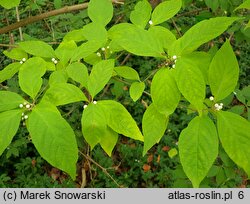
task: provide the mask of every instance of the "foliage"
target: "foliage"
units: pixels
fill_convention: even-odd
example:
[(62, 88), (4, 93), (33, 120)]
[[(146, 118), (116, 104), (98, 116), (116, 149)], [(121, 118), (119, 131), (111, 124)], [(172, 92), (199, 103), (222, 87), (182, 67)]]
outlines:
[[(231, 46), (230, 38), (224, 41), (219, 49), (203, 52), (199, 48), (210, 41), (221, 35), (233, 24), (241, 24), (247, 19), (233, 15), (214, 17), (198, 22), (179, 37), (163, 24), (177, 14), (183, 5), (181, 0), (176, 1), (164, 1), (153, 9), (147, 0), (139, 1), (130, 15), (131, 23), (125, 22), (112, 25), (109, 24), (113, 16), (113, 6), (110, 0), (97, 1), (91, 0), (88, 9), (88, 17), (92, 21), (80, 29), (71, 31), (66, 34), (59, 46), (55, 48), (40, 40), (29, 40), (18, 43), (18, 47), (4, 53), (7, 57), (20, 62), (13, 62), (0, 71), (0, 83), (13, 79), (18, 75), (19, 90), (12, 91), (8, 90), (0, 91), (0, 153), (10, 146), (12, 140), (18, 131), (20, 122), (26, 127), (30, 135), (32, 142), (40, 155), (53, 166), (65, 171), (72, 179), (76, 179), (78, 154), (83, 138), (94, 152), (99, 144), (107, 154), (111, 156), (120, 135), (139, 141), (144, 142), (143, 155), (147, 154), (153, 146), (161, 140), (165, 133), (169, 122), (179, 108), (186, 109), (192, 113), (185, 128), (175, 136), (179, 146), (174, 146), (168, 153), (168, 157), (174, 159), (179, 153), (180, 171), (184, 171), (186, 175), (194, 187), (205, 185), (202, 181), (211, 175), (218, 176), (218, 184), (225, 183), (221, 177), (225, 173), (223, 167), (215, 173), (210, 172), (219, 167), (214, 165), (221, 151), (225, 151), (229, 158), (250, 175), (250, 162), (247, 156), (250, 140), (249, 121), (235, 113), (232, 109), (226, 110), (224, 103), (234, 92), (239, 100), (245, 106), (242, 115), (249, 118), (249, 87), (239, 90), (237, 86), (240, 72), (237, 59)], [(113, 82), (114, 86), (130, 85), (129, 93), (132, 100), (137, 101), (145, 93), (151, 97), (152, 101), (137, 124), (127, 109), (119, 102), (105, 95), (105, 91)], [(121, 64), (116, 60), (120, 53), (124, 51), (134, 55), (156, 59), (161, 62), (157, 69), (151, 70), (148, 76), (143, 80), (141, 75), (132, 67)], [(74, 119), (81, 124), (80, 135), (84, 137), (79, 139), (68, 120), (64, 117), (63, 112), (66, 107), (75, 107), (76, 103), (80, 106), (81, 116)], [(204, 2), (215, 11), (220, 7), (230, 9), (221, 1), (218, 5), (209, 1)], [(148, 170), (149, 166), (143, 166), (145, 174), (141, 177), (147, 182), (152, 176)], [(235, 12), (242, 8), (248, 8), (248, 0), (230, 12)], [(15, 4), (2, 5), (8, 8), (18, 5), (18, 1)], [(131, 178), (131, 182), (137, 178), (128, 174), (124, 178)], [(146, 80), (153, 76), (152, 82), (149, 87)], [(142, 125), (142, 134), (138, 126)], [(2, 179), (8, 181), (8, 175)]]

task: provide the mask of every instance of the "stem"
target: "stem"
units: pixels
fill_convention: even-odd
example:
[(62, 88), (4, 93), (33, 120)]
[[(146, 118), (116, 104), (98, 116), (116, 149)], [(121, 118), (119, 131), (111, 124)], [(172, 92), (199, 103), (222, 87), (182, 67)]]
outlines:
[[(61, 14), (85, 9), (88, 7), (88, 3), (84, 3), (80, 4), (71, 6), (67, 6), (60, 9), (53, 10), (36, 16), (32, 16), (15, 23), (8, 26), (4, 27), (0, 29), (0, 34), (3, 34), (9, 32), (18, 28), (21, 27), (25, 26), (44, 19), (47, 18)], [(111, 1), (115, 4), (124, 4), (122, 3), (126, 0), (113, 0)]]
[[(17, 22), (20, 22), (20, 17), (18, 7), (16, 7), (16, 12)], [(17, 28), (19, 29), (20, 41), (23, 41), (23, 37), (22, 28), (21, 27)]]

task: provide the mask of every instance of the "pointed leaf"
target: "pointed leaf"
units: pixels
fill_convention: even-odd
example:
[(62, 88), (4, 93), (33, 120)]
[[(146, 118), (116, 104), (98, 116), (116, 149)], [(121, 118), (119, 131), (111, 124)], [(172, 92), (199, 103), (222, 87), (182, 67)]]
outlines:
[(0, 72), (0, 83), (13, 77), (19, 70), (21, 66), (21, 64), (17, 62), (15, 63), (10, 64), (2, 70)]
[(94, 22), (99, 23), (105, 26), (110, 22), (113, 16), (113, 8), (112, 1), (108, 0), (101, 0), (103, 1), (97, 0), (90, 0), (89, 4), (88, 5), (88, 15), (90, 19)]
[(18, 48), (14, 48), (9, 51), (4, 51), (3, 54), (8, 57), (12, 59), (19, 60), (20, 62), (23, 58), (27, 59), (28, 58), (28, 54), (22, 50), (23, 49), (16, 47)]
[(180, 10), (182, 5), (182, 1), (180, 0), (170, 0), (163, 2), (158, 5), (154, 10), (152, 14), (152, 18), (153, 25), (156, 25), (164, 22), (171, 18)]
[(237, 83), (239, 76), (239, 68), (237, 60), (229, 41), (226, 41), (221, 48), (217, 52), (212, 61), (209, 68), (209, 82), (212, 93), (214, 96), (216, 101), (218, 101), (223, 99), (233, 92), (237, 84)]
[(104, 109), (106, 114), (108, 126), (118, 133), (131, 138), (137, 140), (143, 141), (143, 137), (136, 123), (130, 114), (123, 105), (115, 101), (109, 100), (105, 100), (103, 101), (99, 101), (98, 103), (103, 106)]
[(71, 84), (65, 83), (57, 83), (52, 85), (51, 85), (49, 89), (46, 92), (43, 98), (43, 100), (47, 100), (48, 101), (56, 106), (63, 105), (76, 102), (83, 101), (87, 101), (87, 99), (86, 97), (80, 89), (75, 86)]
[(203, 101), (205, 98), (206, 84), (202, 73), (198, 67), (192, 64), (188, 63), (184, 60), (179, 59), (176, 64), (176, 68), (177, 72), (176, 79), (177, 84), (180, 91), (187, 100), (199, 110), (203, 109)]
[(117, 74), (122, 77), (126, 79), (133, 80), (138, 80), (139, 82), (140, 78), (138, 72), (134, 69), (130, 67), (126, 66), (118, 66), (120, 67), (115, 67), (114, 69)]
[(145, 83), (143, 82), (133, 82), (131, 85), (129, 90), (130, 96), (135, 103), (142, 95), (145, 88)]
[[(1, 155), (11, 142), (17, 131), (19, 127), (20, 119), (21, 121), (22, 110), (8, 110), (10, 111), (0, 112), (0, 155)], [(1, 101), (1, 96), (0, 99)]]
[(170, 70), (167, 68), (163, 68), (156, 73), (152, 81), (151, 88), (151, 94), (152, 100), (157, 110), (161, 113), (165, 115), (169, 115), (172, 114), (175, 110), (180, 100), (181, 95), (176, 84), (175, 78), (176, 72), (174, 69)]
[(133, 11), (131, 12), (130, 17), (130, 21), (135, 25), (139, 27), (144, 29), (146, 25), (147, 25), (150, 19), (152, 8), (150, 4), (147, 0), (141, 0), (143, 1), (139, 1), (135, 6)]
[(218, 154), (218, 138), (216, 128), (214, 124), (208, 116), (198, 117), (198, 116), (189, 123), (188, 127), (183, 130), (180, 135), (179, 142), (178, 141), (180, 160), (183, 167), (184, 171), (192, 183), (195, 188), (199, 187), (201, 181), (204, 179), (215, 160)]
[(77, 47), (76, 43), (75, 42), (71, 40), (72, 41), (68, 41), (60, 43), (60, 44), (55, 51), (55, 53), (57, 57), (60, 61), (61, 62), (64, 64), (68, 63), (68, 62), (71, 58), (74, 52)]
[(107, 127), (106, 116), (102, 106), (98, 103), (96, 104), (90, 103), (84, 110), (82, 116), (81, 122), (83, 135), (86, 141), (87, 141), (91, 148), (92, 150), (95, 146), (95, 145), (101, 142), (103, 135), (105, 135), (107, 130)]
[(93, 22), (84, 26), (83, 29), (84, 34), (85, 38), (89, 41), (97, 41), (104, 46), (107, 41), (107, 31), (103, 25), (99, 23)]
[(240, 9), (244, 8), (249, 9), (250, 9), (250, 0), (245, 0), (244, 2), (237, 7), (234, 11)]
[(39, 91), (42, 85), (42, 79), (41, 77), (45, 74), (46, 70), (46, 65), (45, 61), (42, 58), (36, 57), (28, 59), (20, 68), (19, 75), (19, 83), (20, 87), (22, 90), (23, 91), (34, 99), (37, 94)]
[(111, 157), (112, 153), (113, 150), (117, 142), (118, 138), (118, 134), (110, 128), (108, 126), (106, 130), (104, 133), (101, 138), (100, 144), (104, 151)]
[(163, 136), (165, 131), (167, 127), (168, 121), (168, 117), (166, 117), (166, 115), (159, 113), (157, 109), (155, 108), (154, 104), (151, 104), (146, 110), (143, 116), (142, 123), (142, 127), (144, 138), (144, 144), (143, 155), (145, 155), (150, 148), (157, 143), (158, 143)]
[(94, 65), (91, 71), (88, 81), (88, 90), (92, 97), (93, 98), (103, 89), (108, 82), (112, 76), (113, 71), (114, 67), (114, 60), (103, 60), (98, 63)]
[(88, 70), (86, 66), (82, 63), (78, 62), (74, 62), (76, 63), (73, 63), (66, 67), (66, 69), (68, 76), (74, 80), (74, 81), (79, 82), (82, 86), (87, 87), (88, 74)]
[(250, 150), (249, 146), (250, 142), (250, 122), (238, 115), (230, 112), (222, 111), (218, 111), (217, 114), (217, 125), (219, 137), (221, 141), (222, 145), (224, 149), (228, 155), (234, 162), (245, 170), (248, 175), (250, 175), (250, 160), (249, 158)]
[(24, 51), (32, 55), (39, 57), (51, 58), (55, 57), (55, 53), (52, 47), (46, 43), (42, 41), (23, 41), (25, 42), (20, 42), (19, 45)]
[(78, 152), (77, 145), (74, 133), (72, 129), (65, 119), (61, 117), (60, 113), (56, 108), (51, 105), (47, 104), (43, 105), (42, 104), (35, 107), (29, 117), (27, 125), (28, 130), (31, 136), (32, 141), (41, 156), (46, 160), (52, 165), (66, 172), (70, 175), (72, 179), (75, 179), (76, 173), (76, 164), (78, 157)]
[(25, 101), (21, 96), (16, 93), (8, 91), (0, 91), (0, 112), (7, 111), (12, 109), (19, 108), (19, 105), (23, 103)]
[(217, 18), (212, 18), (208, 20), (204, 20), (198, 23), (192, 27), (180, 38), (175, 42), (173, 44), (170, 50), (170, 54), (171, 56), (175, 55), (180, 56), (178, 55), (186, 54), (190, 53), (195, 50), (203, 44), (215, 38), (221, 34), (235, 21), (239, 19), (240, 18), (232, 17), (215, 17)]

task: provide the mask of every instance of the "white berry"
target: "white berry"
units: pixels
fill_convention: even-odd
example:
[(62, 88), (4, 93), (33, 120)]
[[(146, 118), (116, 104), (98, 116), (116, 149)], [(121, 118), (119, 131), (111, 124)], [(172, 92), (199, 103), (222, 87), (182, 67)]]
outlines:
[(174, 65), (173, 63), (172, 68), (175, 68), (175, 64)]
[(53, 58), (51, 59), (53, 63), (56, 59), (54, 58)]
[(149, 24), (152, 25), (153, 23), (152, 19), (151, 21), (150, 19)]
[(177, 56), (175, 55), (172, 57), (175, 61), (177, 58)]
[(59, 62), (56, 60), (54, 60), (54, 64), (57, 64)]
[(19, 107), (22, 108), (23, 108), (23, 104), (20, 104)]
[(219, 105), (223, 107), (223, 103), (219, 103), (221, 104)]
[(107, 46), (107, 50), (108, 49), (111, 47)]
[(22, 61), (25, 62), (26, 60), (26, 58), (23, 58)]
[(20, 61), (20, 64), (23, 64), (23, 61)]
[(27, 123), (23, 122), (23, 126), (27, 125), (25, 124)]
[(31, 107), (30, 104), (27, 104), (25, 107), (28, 109)]
[(107, 50), (103, 47), (103, 48), (100, 49), (103, 51)]
[(22, 113), (22, 117), (23, 116), (26, 114)]
[(87, 107), (87, 105), (84, 105), (84, 109), (88, 108)]
[(97, 101), (93, 101), (93, 104), (97, 104)]
[(213, 101), (214, 99), (213, 95), (212, 97), (211, 95), (209, 98), (210, 101)]
[(28, 115), (26, 115), (25, 114), (24, 119), (28, 119)]
[(101, 57), (101, 53), (98, 52), (96, 53), (98, 57)]

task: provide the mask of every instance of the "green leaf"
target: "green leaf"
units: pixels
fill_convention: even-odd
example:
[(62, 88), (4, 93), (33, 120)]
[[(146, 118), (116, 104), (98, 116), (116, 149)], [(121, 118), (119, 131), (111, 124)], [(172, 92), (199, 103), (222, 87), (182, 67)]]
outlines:
[(210, 8), (211, 8), (214, 13), (219, 7), (219, 0), (205, 0), (206, 5)]
[(83, 29), (79, 29), (77, 30), (73, 30), (69, 32), (64, 36), (63, 40), (66, 41), (70, 41), (72, 40), (76, 42), (85, 41), (86, 39), (84, 36), (84, 31)]
[(204, 178), (208, 172), (215, 160), (218, 154), (218, 138), (216, 128), (214, 124), (208, 116), (199, 117), (197, 116), (189, 123), (188, 127), (183, 130), (180, 135), (179, 142), (178, 141), (180, 160), (183, 167), (184, 171), (192, 183), (195, 188), (199, 187), (200, 183)]
[(179, 89), (183, 96), (193, 105), (199, 110), (203, 110), (203, 102), (205, 98), (206, 85), (204, 80), (203, 75), (199, 68), (197, 66), (188, 63), (184, 60), (178, 59), (176, 65), (177, 74), (176, 77), (176, 81)]
[(233, 92), (237, 84), (238, 79), (239, 75), (239, 68), (238, 63), (231, 46), (229, 41), (226, 41), (221, 48), (217, 52), (212, 61), (209, 68), (209, 82), (212, 93), (215, 97), (215, 101), (217, 101), (221, 100), (225, 98), (231, 93)]
[(91, 148), (92, 149), (100, 142), (101, 142), (103, 135), (107, 134), (107, 127), (106, 116), (103, 107), (98, 103), (96, 104), (90, 103), (84, 110), (82, 116), (81, 122), (83, 135), (86, 141), (87, 141)]
[(221, 141), (223, 147), (226, 152), (229, 156), (234, 162), (245, 170), (248, 175), (250, 175), (250, 158), (249, 160), (250, 151), (249, 147), (250, 141), (250, 122), (238, 115), (230, 112), (222, 111), (218, 111), (217, 114), (217, 125), (219, 137)]
[(131, 85), (129, 90), (130, 96), (135, 103), (142, 95), (145, 88), (145, 83), (143, 82), (133, 82)]
[(131, 138), (137, 140), (143, 141), (144, 139), (136, 123), (130, 114), (123, 105), (115, 101), (109, 100), (105, 100), (103, 101), (99, 101), (98, 103), (103, 106), (104, 109), (106, 114), (107, 122), (108, 126), (118, 133)]
[(102, 46), (102, 42), (94, 41), (89, 41), (85, 43), (84, 43), (81, 45), (75, 50), (73, 55), (71, 59), (71, 62), (80, 60), (81, 59), (86, 57), (95, 52)]
[(101, 91), (108, 82), (112, 76), (113, 71), (114, 67), (114, 60), (103, 60), (98, 63), (94, 65), (91, 71), (88, 81), (88, 90), (92, 97), (93, 98)]
[(141, 0), (143, 1), (139, 1), (135, 6), (133, 11), (131, 12), (130, 17), (130, 21), (135, 25), (139, 27), (144, 29), (146, 25), (147, 25), (150, 19), (152, 8), (150, 4), (147, 0)]
[(136, 55), (145, 56), (162, 57), (162, 53), (164, 53), (162, 45), (158, 45), (157, 41), (154, 36), (152, 36), (149, 32), (138, 27), (132, 24), (125, 23), (121, 23), (119, 24), (114, 26), (108, 31), (109, 37), (126, 50)]
[(148, 31), (156, 40), (156, 43), (157, 41), (159, 47), (163, 47), (163, 48), (168, 50), (171, 45), (176, 41), (176, 38), (172, 32), (166, 28), (161, 26), (152, 26), (154, 27), (150, 27)]
[(176, 84), (175, 78), (176, 72), (177, 71), (173, 69), (171, 70), (167, 68), (163, 68), (158, 71), (155, 75), (152, 81), (151, 88), (151, 94), (152, 100), (157, 110), (161, 113), (165, 115), (169, 115), (173, 113), (175, 110), (180, 100), (181, 95)]
[(86, 97), (80, 89), (75, 86), (71, 84), (65, 83), (54, 83), (56, 84), (52, 84), (48, 90), (46, 92), (43, 98), (43, 100), (47, 100), (48, 101), (54, 105), (57, 106), (61, 105), (65, 105), (71, 103), (82, 101), (87, 101), (87, 99)]
[(113, 6), (111, 1), (109, 0), (101, 0), (103, 1), (97, 0), (90, 0), (89, 4), (88, 5), (88, 15), (90, 19), (94, 22), (102, 24), (104, 26), (106, 26), (111, 20), (113, 16)]
[(87, 68), (84, 64), (79, 62), (74, 62), (76, 63), (73, 63), (66, 67), (66, 69), (68, 76), (74, 80), (74, 81), (79, 82), (82, 86), (87, 87), (88, 76), (88, 72)]
[(68, 76), (66, 71), (64, 70), (59, 70), (55, 71), (50, 75), (49, 80), (49, 85), (55, 84), (58, 83), (67, 83), (68, 79)]
[(55, 53), (52, 47), (46, 43), (42, 41), (27, 41), (23, 42), (20, 42), (19, 44), (20, 48), (24, 50), (26, 52), (30, 54), (38, 57), (51, 58), (55, 57)]
[(7, 111), (12, 109), (19, 108), (19, 105), (23, 103), (25, 101), (21, 96), (16, 93), (8, 91), (0, 91), (0, 112)]
[(235, 9), (234, 11), (240, 9), (244, 8), (249, 9), (250, 9), (250, 0), (246, 0), (236, 8)]
[[(22, 114), (22, 110), (8, 110), (10, 111), (1, 112), (0, 115), (0, 155), (1, 155), (11, 142), (14, 136), (17, 132), (21, 118)], [(1, 96), (0, 99), (1, 101)]]
[(104, 26), (104, 25), (97, 23), (93, 22), (88, 24), (83, 27), (83, 33), (85, 37), (88, 41), (96, 41), (100, 42), (100, 43), (103, 47), (107, 41), (107, 32)]
[(10, 64), (2, 70), (0, 72), (0, 83), (13, 77), (19, 70), (21, 66), (21, 64), (17, 62), (15, 63)]
[(27, 122), (27, 127), (31, 137), (33, 143), (41, 156), (52, 165), (68, 173), (74, 181), (76, 175), (76, 164), (78, 157), (78, 150), (76, 141), (74, 133), (72, 129), (65, 119), (61, 116), (59, 112), (54, 106), (47, 104), (42, 104), (35, 107), (32, 111)]
[(118, 138), (118, 134), (110, 128), (108, 126), (101, 138), (100, 144), (101, 146), (107, 154), (111, 157), (112, 152), (117, 142)]
[(41, 58), (37, 57), (34, 57), (29, 59), (20, 67), (19, 74), (19, 83), (20, 87), (22, 90), (23, 91), (34, 99), (39, 91), (42, 85), (42, 79), (41, 77), (45, 74), (46, 70), (46, 65), (45, 61)]
[(115, 67), (114, 69), (117, 74), (122, 77), (126, 79), (133, 80), (138, 80), (139, 82), (140, 78), (138, 72), (134, 69), (130, 67), (126, 66), (118, 66), (120, 67)]
[(75, 42), (71, 40), (72, 41), (68, 41), (60, 43), (60, 44), (55, 51), (56, 56), (60, 61), (61, 62), (64, 64), (68, 63), (77, 47), (76, 43)]
[(20, 0), (10, 0), (12, 1), (8, 0), (1, 0), (0, 3), (1, 6), (7, 9), (8, 9), (18, 6), (20, 4)]
[(142, 123), (142, 127), (144, 138), (144, 144), (143, 155), (145, 155), (150, 148), (157, 143), (158, 143), (163, 136), (165, 131), (167, 127), (168, 121), (168, 117), (167, 117), (163, 114), (159, 113), (157, 109), (155, 107), (153, 103), (146, 109), (146, 110), (143, 116)]
[(151, 19), (153, 23), (153, 25), (156, 25), (164, 22), (171, 18), (180, 10), (182, 5), (182, 1), (180, 0), (171, 0), (160, 3), (156, 8), (155, 8), (152, 14), (152, 18)]
[(241, 18), (233, 17), (215, 17), (217, 18), (212, 18), (208, 20), (204, 20), (196, 24), (192, 27), (180, 38), (175, 42), (173, 44), (170, 50), (170, 54), (171, 56), (175, 55), (180, 56), (178, 55), (186, 54), (190, 53), (195, 50), (200, 46), (205, 43), (215, 38), (224, 32), (232, 23)]
[(20, 62), (23, 58), (27, 59), (28, 58), (28, 54), (25, 52), (20, 48), (14, 48), (9, 51), (5, 51), (7, 50), (3, 51), (3, 53), (4, 55), (12, 59), (19, 60)]

